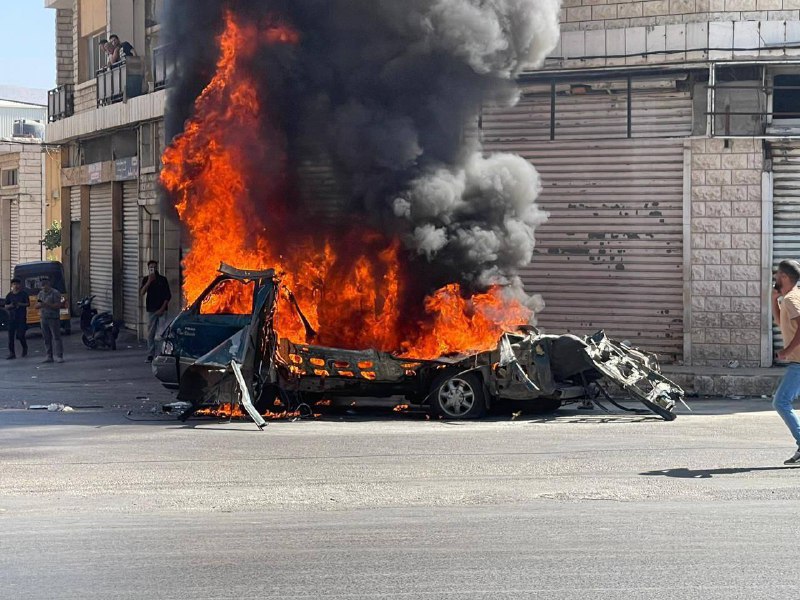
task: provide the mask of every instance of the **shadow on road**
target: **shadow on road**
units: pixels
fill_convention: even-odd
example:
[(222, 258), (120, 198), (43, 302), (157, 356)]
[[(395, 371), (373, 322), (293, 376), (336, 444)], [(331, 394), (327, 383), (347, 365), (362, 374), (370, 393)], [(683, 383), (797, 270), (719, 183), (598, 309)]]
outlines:
[(710, 478), (721, 475), (731, 475), (761, 471), (777, 471), (798, 468), (794, 466), (772, 466), (770, 467), (751, 467), (729, 468), (707, 469), (695, 469), (679, 468), (651, 471), (640, 473), (640, 475), (649, 476), (660, 476), (678, 478)]

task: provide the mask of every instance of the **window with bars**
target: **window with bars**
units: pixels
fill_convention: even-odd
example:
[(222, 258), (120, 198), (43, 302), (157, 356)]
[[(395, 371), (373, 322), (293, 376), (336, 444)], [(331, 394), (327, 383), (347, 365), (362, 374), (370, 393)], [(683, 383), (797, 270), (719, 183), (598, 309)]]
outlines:
[(0, 186), (5, 187), (12, 187), (18, 185), (18, 169), (7, 169), (3, 170), (0, 174)]

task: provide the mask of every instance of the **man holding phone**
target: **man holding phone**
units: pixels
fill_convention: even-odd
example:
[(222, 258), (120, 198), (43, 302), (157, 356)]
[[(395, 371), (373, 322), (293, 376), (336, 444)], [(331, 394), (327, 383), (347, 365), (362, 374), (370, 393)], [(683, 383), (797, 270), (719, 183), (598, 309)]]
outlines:
[(148, 264), (148, 275), (143, 278), (140, 288), (141, 295), (145, 297), (146, 310), (148, 314), (148, 355), (146, 361), (151, 363), (155, 354), (155, 338), (161, 317), (166, 313), (171, 297), (171, 293), (168, 280), (158, 272), (158, 262), (152, 259)]
[(8, 344), (9, 354), (6, 358), (10, 360), (16, 358), (16, 340), (19, 340), (22, 350), (22, 358), (27, 356), (28, 348), (26, 339), (27, 319), (27, 309), (30, 304), (28, 293), (22, 289), (21, 280), (17, 278), (11, 279), (11, 291), (6, 297), (4, 306), (8, 314)]
[(800, 420), (792, 405), (800, 394), (800, 290), (797, 286), (800, 276), (800, 262), (793, 260), (783, 260), (779, 264), (774, 277), (774, 288), (772, 294), (772, 308), (774, 320), (781, 330), (784, 348), (777, 352), (777, 359), (788, 362), (787, 370), (774, 396), (773, 406), (785, 422), (796, 442), (798, 447), (794, 455), (783, 463), (789, 465), (800, 465)]

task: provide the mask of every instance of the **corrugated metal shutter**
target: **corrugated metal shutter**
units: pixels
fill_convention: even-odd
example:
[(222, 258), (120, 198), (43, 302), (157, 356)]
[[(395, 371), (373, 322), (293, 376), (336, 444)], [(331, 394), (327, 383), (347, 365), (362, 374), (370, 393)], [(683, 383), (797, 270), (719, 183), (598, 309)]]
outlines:
[[(773, 176), (773, 268), (783, 259), (800, 259), (800, 143), (796, 142), (792, 144), (776, 144), (772, 146)], [(773, 345), (776, 350), (783, 348), (783, 340), (778, 327), (773, 326)]]
[[(557, 95), (556, 100), (554, 140), (614, 139), (627, 138), (627, 90), (603, 90), (585, 94)], [(656, 90), (633, 90), (631, 100), (631, 138), (669, 137), (683, 137), (691, 135), (692, 125), (692, 99), (688, 92)], [(549, 141), (551, 137), (551, 95), (536, 93), (524, 95), (516, 106), (510, 108), (486, 107), (483, 111), (482, 126), (484, 139), (502, 141), (509, 145), (537, 140)]]
[(10, 228), (9, 232), (10, 246), (10, 266), (12, 273), (14, 268), (20, 261), (20, 234), (19, 211), (19, 198), (14, 198), (9, 202), (10, 212)]
[(298, 167), (298, 175), (300, 179), (300, 194), (308, 214), (324, 220), (329, 220), (340, 214), (347, 204), (347, 196), (343, 191), (330, 160), (325, 154), (320, 153), (313, 158), (302, 162)]
[(140, 274), (139, 255), (139, 220), (138, 181), (128, 181), (123, 184), (123, 277), (124, 319), (126, 327), (137, 331), (140, 323), (139, 292)]
[(70, 188), (70, 218), (72, 222), (79, 222), (81, 219), (81, 186), (74, 186)]
[(113, 307), (113, 245), (112, 222), (112, 187), (110, 183), (91, 186), (90, 192), (90, 284), (91, 294), (95, 296), (94, 307), (101, 311), (111, 311)]
[(517, 153), (531, 161), (542, 176), (543, 190), (538, 203), (551, 214), (548, 222), (536, 229), (537, 247), (532, 264), (520, 273), (528, 291), (542, 294), (548, 307), (539, 315), (539, 325), (552, 332), (591, 333), (599, 329), (657, 354), (666, 362), (680, 360), (683, 353), (683, 224), (684, 138), (692, 133), (692, 103), (690, 95), (671, 86), (650, 80), (646, 89), (632, 89), (631, 138), (627, 138), (627, 83), (621, 89), (619, 82), (594, 82), (589, 93), (567, 93), (568, 83), (556, 99), (555, 140), (551, 141), (551, 96), (540, 92), (525, 95), (515, 108), (485, 108), (481, 124), (485, 150)]

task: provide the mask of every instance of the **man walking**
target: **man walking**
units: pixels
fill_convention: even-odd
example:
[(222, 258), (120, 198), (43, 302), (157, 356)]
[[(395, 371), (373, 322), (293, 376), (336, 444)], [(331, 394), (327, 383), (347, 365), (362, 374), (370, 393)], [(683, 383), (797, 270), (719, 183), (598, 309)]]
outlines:
[(152, 362), (156, 351), (155, 338), (161, 317), (166, 313), (171, 297), (171, 293), (168, 280), (158, 272), (158, 262), (152, 259), (148, 264), (149, 274), (143, 278), (140, 288), (141, 295), (145, 297), (145, 305), (148, 316), (148, 351), (147, 362)]
[(16, 344), (16, 340), (19, 340), (22, 350), (22, 358), (27, 356), (28, 348), (26, 339), (27, 319), (27, 309), (30, 305), (28, 292), (22, 289), (21, 280), (17, 278), (11, 279), (11, 292), (5, 297), (5, 308), (9, 316), (8, 323), (8, 344), (9, 354), (6, 359), (15, 359), (16, 355), (15, 348)]
[(772, 304), (773, 316), (781, 331), (784, 348), (777, 353), (778, 360), (789, 362), (787, 370), (774, 396), (773, 406), (787, 425), (797, 444), (798, 448), (794, 455), (783, 463), (789, 465), (800, 465), (800, 420), (792, 405), (800, 393), (800, 290), (797, 286), (800, 276), (800, 263), (794, 260), (785, 260), (780, 262), (774, 277), (774, 287), (772, 295)]
[(63, 363), (63, 348), (60, 327), (61, 292), (53, 288), (49, 277), (45, 276), (40, 279), (41, 289), (37, 297), (36, 307), (40, 312), (40, 319), (42, 334), (44, 339), (47, 356), (43, 363), (54, 363), (54, 353), (56, 362)]

